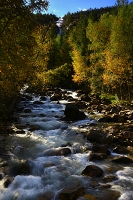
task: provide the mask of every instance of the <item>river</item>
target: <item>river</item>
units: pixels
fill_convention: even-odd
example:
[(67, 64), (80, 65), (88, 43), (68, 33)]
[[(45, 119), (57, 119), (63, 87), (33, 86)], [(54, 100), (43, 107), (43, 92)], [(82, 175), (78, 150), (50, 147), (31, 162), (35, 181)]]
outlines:
[[(7, 137), (2, 136), (1, 148), (3, 146), (8, 152), (10, 159), (1, 160), (0, 164), (1, 168), (1, 174), (5, 175), (3, 171), (4, 162), (11, 168), (16, 169), (11, 166), (19, 166), (19, 163), (27, 163), (30, 168), (30, 172), (27, 174), (18, 174), (12, 175), (13, 180), (8, 187), (4, 187), (3, 183), (4, 179), (1, 179), (0, 184), (0, 200), (41, 200), (39, 199), (55, 200), (59, 200), (59, 195), (64, 188), (71, 187), (76, 187), (80, 186), (84, 188), (84, 194), (91, 194), (98, 200), (105, 200), (107, 195), (112, 195), (114, 190), (120, 192), (119, 200), (133, 200), (133, 165), (128, 166), (117, 164), (110, 162), (110, 158), (100, 161), (93, 162), (88, 160), (91, 150), (92, 144), (88, 142), (86, 138), (84, 138), (82, 133), (88, 129), (89, 124), (96, 121), (89, 118), (86, 112), (86, 119), (73, 122), (66, 122), (61, 119), (64, 116), (65, 104), (69, 103), (67, 100), (51, 101), (49, 95), (41, 99), (41, 96), (33, 94), (25, 93), (29, 98), (25, 98), (21, 99), (18, 110), (16, 111), (15, 116), (17, 120), (11, 125), (14, 132)], [(109, 175), (115, 175), (118, 179), (109, 182), (110, 188), (105, 187), (106, 183), (104, 183), (97, 178), (92, 180), (92, 178), (81, 175), (82, 172), (86, 165), (95, 165), (100, 167), (104, 172), (104, 176)], [(71, 153), (66, 155), (56, 155), (57, 150), (64, 147), (68, 147), (71, 151)], [(78, 99), (76, 92), (66, 90), (62, 90), (65, 94), (73, 97), (73, 99)], [(76, 199), (86, 199), (82, 196)], [(104, 185), (104, 187), (98, 187), (98, 185)], [(111, 156), (115, 156), (112, 153)], [(42, 194), (43, 198), (40, 198)]]

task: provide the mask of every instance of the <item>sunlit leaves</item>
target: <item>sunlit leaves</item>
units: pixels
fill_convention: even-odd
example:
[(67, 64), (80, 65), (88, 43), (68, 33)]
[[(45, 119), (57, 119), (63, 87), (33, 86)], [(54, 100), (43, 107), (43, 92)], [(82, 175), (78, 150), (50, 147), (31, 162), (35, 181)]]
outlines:
[(39, 11), (43, 8), (47, 8), (47, 1), (40, 1), (12, 0), (1, 0), (0, 3), (0, 59), (0, 96), (3, 101), (7, 98), (11, 97), (18, 92), (25, 82), (28, 82), (34, 75), (33, 67), (32, 63), (33, 51), (36, 44), (35, 38), (33, 35), (33, 31), (36, 25), (33, 14), (30, 12), (34, 9)]
[(72, 63), (73, 67), (75, 74), (74, 72), (73, 78), (74, 82), (81, 83), (86, 81), (86, 74), (88, 70), (87, 64), (85, 56), (82, 56), (80, 51), (78, 49), (74, 48), (73, 47), (72, 54), (72, 61), (73, 59)]
[[(125, 9), (125, 7), (124, 7), (119, 10), (119, 11), (118, 15), (114, 17), (114, 21), (112, 23), (110, 38), (110, 41), (107, 48), (105, 49), (104, 53), (105, 61), (103, 65), (105, 70), (104, 69), (103, 79), (103, 83), (111, 86), (117, 88), (119, 87), (120, 91), (122, 90), (121, 87), (123, 86), (128, 88), (129, 89), (130, 88), (132, 84), (133, 72), (132, 68), (133, 64), (133, 60), (132, 56), (133, 50), (133, 41), (132, 34), (133, 36), (132, 19), (132, 14), (130, 8), (130, 7)], [(120, 92), (121, 94), (120, 95), (122, 96), (122, 92)]]

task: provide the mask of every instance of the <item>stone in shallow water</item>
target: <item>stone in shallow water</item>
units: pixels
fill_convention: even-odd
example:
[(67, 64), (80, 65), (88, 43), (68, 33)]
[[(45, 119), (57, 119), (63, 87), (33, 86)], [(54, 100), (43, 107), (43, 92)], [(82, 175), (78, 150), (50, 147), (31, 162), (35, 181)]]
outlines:
[(41, 101), (45, 101), (46, 99), (46, 97), (45, 96), (41, 96), (40, 99)]
[(63, 189), (59, 195), (59, 199), (62, 200), (76, 200), (76, 199), (84, 194), (84, 187), (80, 186), (73, 186), (71, 187), (67, 187)]
[(65, 116), (64, 120), (69, 121), (73, 121), (82, 120), (86, 118), (86, 114), (85, 116), (84, 112), (80, 111), (75, 105), (71, 104), (67, 104), (64, 112)]
[(107, 133), (104, 132), (100, 130), (94, 129), (90, 129), (86, 134), (87, 140), (91, 141), (92, 142), (100, 142), (103, 138), (107, 137)]
[(13, 178), (7, 175), (4, 177), (4, 180), (3, 184), (5, 188), (9, 188), (7, 187), (13, 182)]
[(91, 188), (96, 188), (98, 185), (99, 187), (99, 185), (98, 181), (92, 179), (89, 184), (89, 186), (93, 187)]
[(38, 130), (41, 128), (37, 125), (31, 125), (29, 129), (29, 131), (33, 131)]
[(114, 190), (108, 189), (103, 188), (103, 189), (105, 192), (104, 191), (104, 196), (103, 196), (102, 191), (100, 195), (99, 193), (98, 200), (118, 200), (120, 196), (120, 193), (119, 192)]
[(120, 154), (129, 154), (130, 151), (124, 147), (120, 146), (118, 146), (114, 148), (113, 151), (114, 152)]
[(39, 195), (39, 197), (35, 200), (49, 200), (53, 199), (54, 194), (53, 193), (51, 190), (50, 192), (48, 192), (44, 194)]
[(103, 178), (99, 180), (101, 180), (105, 183), (106, 183), (118, 180), (117, 176), (113, 175), (107, 175)]
[(57, 148), (53, 148), (46, 150), (42, 153), (42, 156), (61, 156), (71, 154), (71, 152), (70, 148), (66, 147), (61, 147)]
[(25, 134), (25, 131), (23, 130), (19, 130), (14, 133), (18, 134)]
[(106, 159), (107, 158), (107, 154), (105, 153), (91, 153), (89, 159), (89, 161), (100, 160)]
[(123, 164), (128, 164), (133, 163), (133, 160), (127, 157), (121, 156), (117, 156), (119, 157), (114, 157), (116, 158), (112, 159), (112, 162)]
[(98, 189), (102, 189), (102, 190), (106, 189), (111, 188), (111, 185), (109, 184), (102, 184), (98, 186)]
[(100, 168), (94, 165), (90, 165), (86, 166), (86, 168), (82, 171), (82, 175), (84, 175), (92, 177), (99, 177), (103, 175), (103, 170)]
[(94, 196), (90, 194), (86, 194), (83, 196), (78, 198), (77, 200), (96, 200), (98, 199)]
[(22, 162), (20, 163), (16, 163), (12, 164), (11, 168), (9, 170), (9, 174), (13, 176), (22, 175), (29, 175), (30, 173), (30, 167), (28, 159), (27, 161)]
[(95, 145), (93, 145), (92, 148), (92, 152), (95, 153), (105, 153), (106, 155), (110, 155), (111, 153), (109, 149), (105, 146)]
[(31, 109), (28, 108), (23, 110), (25, 111), (23, 112), (27, 113), (31, 113), (32, 112)]
[(44, 103), (40, 101), (34, 101), (33, 104), (39, 104), (37, 105), (42, 104)]

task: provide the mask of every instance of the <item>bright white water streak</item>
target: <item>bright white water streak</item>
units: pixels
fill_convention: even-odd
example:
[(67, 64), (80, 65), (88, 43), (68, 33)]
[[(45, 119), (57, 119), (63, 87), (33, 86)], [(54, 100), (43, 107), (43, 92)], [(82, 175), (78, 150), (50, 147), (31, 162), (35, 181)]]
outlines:
[[(28, 128), (24, 128), (25, 134), (18, 134), (15, 136), (10, 138), (13, 147), (13, 151), (15, 155), (12, 160), (12, 163), (19, 162), (23, 160), (21, 159), (28, 160), (31, 170), (30, 176), (24, 175), (17, 175), (14, 179), (11, 185), (7, 188), (3, 188), (3, 179), (0, 183), (0, 200), (36, 200), (42, 194), (52, 200), (58, 200), (58, 195), (61, 189), (67, 186), (79, 185), (83, 185), (87, 193), (97, 194), (98, 195), (103, 193), (103, 198), (105, 190), (101, 191), (100, 190), (87, 187), (87, 185), (89, 186), (90, 179), (82, 176), (81, 175), (82, 170), (89, 164), (95, 164), (103, 169), (106, 176), (106, 174), (109, 168), (117, 168), (116, 176), (119, 177), (117, 181), (111, 183), (113, 189), (121, 192), (121, 196), (119, 200), (133, 200), (133, 169), (129, 167), (125, 168), (113, 165), (115, 164), (110, 165), (110, 163), (105, 160), (105, 161), (93, 163), (94, 162), (89, 162), (88, 158), (90, 153), (90, 150), (83, 154), (83, 148), (92, 146), (83, 137), (80, 133), (82, 131), (84, 132), (87, 128), (83, 126), (90, 123), (90, 119), (87, 119), (72, 123), (68, 123), (60, 120), (63, 115), (65, 107), (64, 103), (68, 103), (65, 101), (60, 101), (60, 105), (56, 102), (52, 102), (48, 97), (42, 104), (33, 104), (34, 101), (39, 100), (39, 97), (33, 96), (32, 101), (25, 101), (21, 102), (21, 107), (29, 108), (33, 111), (30, 113), (24, 113), (22, 112), (18, 114), (20, 121), (21, 125), (27, 124), (28, 127), (35, 125), (39, 127), (39, 130), (28, 131)], [(72, 154), (65, 156), (44, 156), (47, 149), (53, 150), (68, 143), (72, 145), (70, 147)], [(76, 93), (72, 93), (68, 93), (75, 98), (77, 98)], [(14, 126), (14, 130), (18, 131), (18, 128)]]

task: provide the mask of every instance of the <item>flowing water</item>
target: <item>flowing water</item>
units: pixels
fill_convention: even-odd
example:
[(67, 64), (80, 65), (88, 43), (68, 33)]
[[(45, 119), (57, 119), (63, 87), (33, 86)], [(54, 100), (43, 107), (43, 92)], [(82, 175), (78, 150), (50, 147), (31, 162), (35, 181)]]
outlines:
[[(111, 191), (119, 191), (120, 195), (119, 200), (133, 200), (133, 166), (128, 166), (117, 165), (111, 162), (110, 158), (103, 161), (91, 162), (89, 160), (91, 145), (83, 136), (82, 132), (86, 131), (89, 126), (85, 126), (93, 122), (87, 115), (86, 120), (82, 120), (75, 122), (66, 122), (60, 119), (64, 116), (65, 104), (69, 102), (64, 100), (58, 102), (56, 101), (51, 101), (48, 95), (45, 100), (41, 100), (42, 104), (35, 104), (34, 101), (40, 101), (40, 96), (26, 94), (31, 97), (31, 100), (23, 99), (20, 103), (19, 107), (22, 108), (16, 114), (18, 121), (13, 123), (12, 127), (15, 133), (10, 135), (2, 140), (2, 145), (8, 150), (10, 157), (9, 161), (7, 161), (10, 166), (14, 166), (26, 161), (30, 167), (30, 173), (27, 175), (14, 175), (12, 183), (6, 189), (3, 185), (3, 178), (0, 182), (0, 200), (38, 200), (41, 194), (46, 195), (46, 199), (57, 200), (59, 199), (59, 195), (63, 188), (74, 186), (83, 186), (85, 189), (85, 194), (92, 194), (99, 200), (103, 199)], [(104, 175), (109, 175), (114, 174), (118, 179), (109, 183), (111, 185), (111, 189), (101, 189), (96, 186), (94, 187), (91, 186), (92, 179), (81, 175), (81, 173), (86, 166), (92, 164), (93, 164), (98, 166), (104, 170)], [(71, 150), (71, 154), (62, 156), (50, 153), (55, 152), (62, 146), (68, 146)], [(69, 91), (69, 95), (72, 95), (75, 99), (77, 97), (75, 92)], [(2, 170), (4, 165), (2, 160), (0, 163)], [(32, 112), (25, 112), (24, 109), (30, 109)], [(99, 184), (100, 183), (100, 179), (94, 180)], [(88, 152), (83, 150), (88, 149)]]

